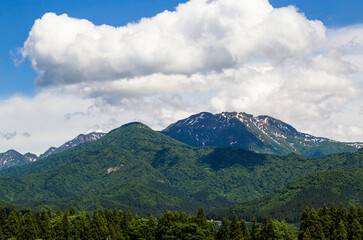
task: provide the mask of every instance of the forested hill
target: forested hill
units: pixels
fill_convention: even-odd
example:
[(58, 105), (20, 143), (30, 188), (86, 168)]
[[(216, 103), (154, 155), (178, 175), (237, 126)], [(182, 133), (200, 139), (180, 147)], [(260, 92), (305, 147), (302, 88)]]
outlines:
[(284, 156), (260, 154), (239, 148), (191, 147), (156, 131), (141, 123), (130, 123), (112, 131), (97, 141), (84, 143), (75, 147), (24, 166), (4, 170), (0, 172), (0, 199), (21, 205), (38, 208), (59, 206), (64, 209), (73, 204), (77, 209), (92, 210), (100, 207), (126, 209), (138, 214), (161, 213), (167, 210), (194, 211), (200, 204), (207, 209), (225, 207), (256, 199), (284, 186), (289, 182), (303, 177), (313, 172), (327, 170), (341, 170), (362, 167), (363, 151), (330, 155), (318, 158), (308, 158), (294, 154)]
[(363, 168), (355, 169), (335, 171), (322, 171), (313, 173), (287, 184), (287, 186), (273, 192), (257, 200), (227, 209), (214, 210), (210, 215), (210, 218), (231, 217), (235, 214), (240, 217), (247, 218), (251, 216), (256, 216), (260, 221), (265, 216), (280, 219), (285, 219), (291, 222), (298, 222), (300, 219), (300, 212), (307, 206), (317, 209), (324, 204), (328, 206), (333, 205), (338, 206), (341, 204), (348, 207), (361, 205), (363, 202)]

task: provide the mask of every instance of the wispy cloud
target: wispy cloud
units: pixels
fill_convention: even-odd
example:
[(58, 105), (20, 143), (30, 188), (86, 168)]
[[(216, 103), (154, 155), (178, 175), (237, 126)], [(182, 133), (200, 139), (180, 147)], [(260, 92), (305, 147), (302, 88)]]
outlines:
[(16, 137), (17, 133), (16, 131), (12, 132), (0, 132), (1, 139), (2, 138), (6, 140), (10, 140)]
[(31, 134), (27, 132), (25, 132), (21, 135), (27, 138), (30, 138), (31, 136)]

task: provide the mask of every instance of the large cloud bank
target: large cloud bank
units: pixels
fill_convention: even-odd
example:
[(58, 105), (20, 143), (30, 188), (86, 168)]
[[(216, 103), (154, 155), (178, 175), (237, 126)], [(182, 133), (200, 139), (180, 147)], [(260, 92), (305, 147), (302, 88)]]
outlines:
[(309, 21), (292, 7), (273, 9), (266, 0), (249, 0), (239, 1), (235, 0), (211, 1), (192, 0), (186, 4), (179, 6), (175, 12), (164, 12), (150, 19), (143, 19), (138, 23), (116, 28), (104, 25), (96, 26), (86, 20), (81, 20), (69, 17), (65, 14), (60, 16), (50, 13), (45, 14), (42, 18), (36, 21), (24, 46), (23, 55), (29, 57), (39, 75), (36, 85), (43, 86), (69, 84), (81, 82), (104, 81), (115, 80), (130, 77), (137, 77), (157, 73), (168, 74), (193, 74), (197, 72), (208, 73), (230, 68), (237, 68), (259, 55), (265, 57), (272, 62), (279, 62), (311, 53), (325, 38), (325, 29), (322, 23), (317, 21)]
[[(142, 120), (153, 127), (161, 128), (177, 119), (199, 111), (244, 111), (255, 114), (268, 114), (292, 124), (302, 131), (339, 140), (363, 140), (362, 107), (363, 49), (363, 26), (353, 26), (337, 29), (326, 29), (322, 22), (309, 20), (293, 6), (275, 9), (265, 0), (191, 0), (185, 4), (181, 4), (172, 12), (165, 11), (152, 18), (142, 19), (138, 22), (119, 27), (103, 25), (97, 26), (87, 20), (49, 13), (36, 20), (22, 49), (22, 56), (29, 59), (38, 75), (35, 83), (43, 92), (53, 88), (88, 103), (88, 109), (98, 109), (98, 116), (124, 116), (122, 120)], [(86, 116), (85, 110), (63, 112), (68, 118)]]

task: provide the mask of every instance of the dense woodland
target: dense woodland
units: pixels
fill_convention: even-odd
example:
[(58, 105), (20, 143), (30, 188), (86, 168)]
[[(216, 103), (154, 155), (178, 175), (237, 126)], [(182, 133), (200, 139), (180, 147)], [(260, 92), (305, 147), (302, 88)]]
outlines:
[(302, 240), (309, 239), (362, 239), (363, 233), (363, 207), (351, 207), (348, 212), (341, 204), (338, 209), (333, 205), (329, 208), (325, 206), (316, 211), (307, 207), (302, 213), (300, 229), (284, 221), (270, 220), (264, 216), (262, 223), (258, 223), (254, 217), (248, 228), (245, 220), (238, 220), (235, 214), (231, 220), (224, 219), (220, 222), (207, 221), (203, 208), (200, 207), (196, 216), (192, 216), (182, 213), (167, 211), (157, 219), (151, 215), (146, 219), (140, 218), (137, 214), (133, 216), (129, 211), (101, 209), (93, 212), (92, 217), (88, 212), (78, 211), (73, 207), (64, 211), (59, 210), (55, 213), (49, 210), (38, 211), (34, 213), (30, 210), (22, 212), (13, 207), (7, 211), (4, 207), (0, 209), (0, 239), (5, 240), (57, 239), (61, 240), (70, 239), (121, 239), (159, 240), (168, 239), (194, 240), (198, 239), (236, 240), (296, 239)]
[(221, 218), (227, 216), (231, 218), (236, 213), (237, 217), (247, 219), (251, 216), (255, 216), (261, 222), (264, 216), (280, 220), (284, 219), (289, 222), (299, 222), (301, 214), (306, 205), (316, 209), (325, 204), (329, 205), (334, 204), (338, 207), (341, 202), (344, 206), (361, 205), (363, 198), (363, 169), (349, 169), (351, 170), (333, 171), (321, 171), (310, 174), (303, 178), (289, 183), (285, 187), (271, 193), (259, 199), (233, 207), (208, 211), (208, 217), (213, 218)]
[[(262, 219), (264, 215), (277, 219), (289, 218), (299, 219), (300, 214), (306, 205), (317, 208), (325, 204), (338, 204), (342, 201), (345, 206), (362, 204), (363, 194), (360, 194), (363, 181), (353, 185), (355, 179), (363, 179), (349, 176), (363, 176), (359, 173), (344, 172), (353, 169), (360, 169), (363, 165), (363, 149), (353, 153), (343, 153), (315, 158), (308, 158), (295, 154), (284, 156), (261, 154), (238, 148), (224, 148), (206, 147), (194, 148), (153, 130), (142, 124), (135, 123), (126, 125), (112, 131), (97, 141), (81, 144), (75, 147), (24, 166), (10, 168), (0, 171), (0, 199), (12, 204), (16, 204), (36, 210), (59, 207), (63, 210), (71, 206), (91, 212), (100, 208), (115, 209), (126, 209), (138, 213), (143, 217), (148, 217), (150, 213), (158, 216), (168, 210), (192, 213), (201, 205), (208, 213), (213, 209), (230, 207), (242, 204), (243, 208), (236, 214), (240, 218), (255, 216)], [(250, 211), (257, 207), (251, 206), (246, 202), (257, 200), (269, 193), (275, 194), (267, 206), (255, 201), (262, 215)], [(297, 201), (315, 192), (322, 192), (321, 188), (326, 189), (326, 197), (321, 196), (307, 199), (315, 199), (316, 203)], [(288, 193), (274, 192), (299, 179), (303, 181), (288, 185)], [(290, 216), (285, 213), (280, 217), (273, 214), (285, 209), (288, 204)], [(338, 185), (335, 180), (336, 172), (332, 175), (323, 172), (341, 171)], [(319, 184), (313, 186), (305, 183), (312, 182)], [(306, 179), (311, 173), (318, 173)]]
[[(144, 125), (135, 123), (124, 126), (111, 132), (99, 140), (83, 144), (24, 166), (10, 168), (0, 171), (0, 206), (5, 206), (0, 211), (0, 240), (43, 239), (189, 239), (248, 239), (252, 240), (283, 239), (362, 239), (363, 211), (361, 207), (357, 208), (352, 207), (348, 212), (343, 206), (363, 205), (363, 149), (350, 153), (343, 153), (314, 158), (308, 158), (295, 154), (284, 156), (257, 153), (237, 148), (191, 147), (150, 129)], [(201, 207), (196, 216), (190, 216), (200, 206), (205, 207), (209, 219), (224, 219), (220, 221), (208, 222)], [(315, 210), (304, 209), (305, 205), (317, 209), (325, 203), (329, 205), (343, 203), (337, 210), (334, 206)], [(300, 227), (286, 223), (302, 221)], [(57, 209), (61, 209), (55, 213), (47, 209)], [(130, 211), (110, 210), (106, 209), (126, 209)], [(16, 203), (20, 207), (10, 207)], [(130, 212), (140, 214), (134, 216)]]

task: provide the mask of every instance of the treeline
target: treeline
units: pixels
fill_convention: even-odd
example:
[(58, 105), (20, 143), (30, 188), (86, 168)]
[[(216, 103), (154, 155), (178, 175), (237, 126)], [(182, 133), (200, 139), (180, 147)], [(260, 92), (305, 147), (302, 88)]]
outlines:
[(312, 239), (318, 239), (359, 240), (363, 239), (363, 210), (361, 206), (358, 207), (352, 206), (349, 211), (341, 204), (338, 209), (333, 205), (329, 208), (325, 205), (317, 211), (313, 209), (311, 210), (307, 207), (303, 210), (300, 226), (299, 236), (299, 240)]
[(55, 213), (49, 210), (45, 210), (34, 213), (30, 210), (23, 212), (17, 210), (13, 207), (8, 213), (5, 208), (0, 208), (0, 240), (17, 240), (48, 239), (63, 240), (84, 239), (91, 240), (95, 239), (120, 240), (168, 240), (172, 239), (189, 240), (252, 240), (285, 239), (291, 240), (300, 239), (340, 239), (345, 240), (362, 239), (363, 207), (352, 207), (349, 212), (342, 206), (337, 209), (333, 206), (329, 208), (325, 206), (317, 211), (306, 208), (302, 214), (300, 232), (296, 231), (294, 226), (283, 221), (269, 220), (266, 216), (261, 223), (257, 223), (256, 218), (253, 219), (252, 225), (249, 229), (245, 220), (238, 221), (235, 214), (231, 221), (224, 219), (220, 222), (207, 221), (204, 210), (200, 207), (196, 216), (190, 216), (184, 213), (167, 211), (156, 220), (152, 215), (147, 219), (141, 218), (137, 215), (133, 216), (130, 212), (122, 211), (116, 209), (112, 211), (105, 209), (95, 211), (92, 216), (88, 212), (78, 211), (73, 207), (63, 212), (59, 210)]
[(4, 208), (0, 208), (0, 240), (5, 240), (10, 239), (14, 240), (51, 239), (59, 240), (80, 239), (90, 240), (94, 239), (123, 240), (129, 239), (148, 240), (180, 239), (183, 240), (202, 240), (219, 239), (223, 240), (234, 239), (267, 239), (266, 237), (275, 236), (275, 239), (294, 239), (294, 232), (293, 227), (285, 222), (272, 221), (264, 220), (263, 225), (258, 224), (255, 220), (251, 232), (243, 219), (239, 222), (235, 215), (231, 222), (224, 218), (218, 227), (214, 222), (208, 222), (203, 209), (204, 208), (200, 208), (196, 216), (190, 216), (185, 213), (181, 213), (168, 211), (156, 220), (152, 215), (147, 219), (142, 219), (137, 215), (133, 216), (130, 212), (122, 211), (117, 209), (110, 211), (106, 209), (93, 212), (92, 217), (88, 212), (78, 211), (73, 207), (63, 212), (59, 210), (55, 213), (48, 210), (34, 213), (30, 210), (23, 213), (17, 210), (13, 207), (8, 214)]

